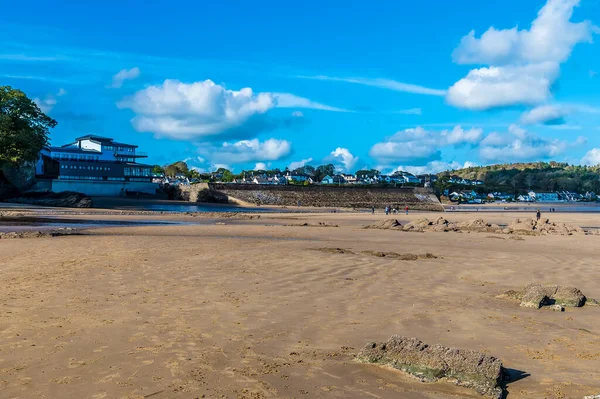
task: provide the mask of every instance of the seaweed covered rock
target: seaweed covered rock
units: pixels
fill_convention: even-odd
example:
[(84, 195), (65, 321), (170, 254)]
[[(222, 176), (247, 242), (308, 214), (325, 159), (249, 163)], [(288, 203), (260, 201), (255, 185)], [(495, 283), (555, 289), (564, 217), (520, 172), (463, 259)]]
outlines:
[(508, 226), (504, 231), (507, 233), (526, 235), (585, 235), (585, 231), (581, 227), (563, 223), (555, 223), (551, 222), (546, 217), (539, 220), (528, 218), (526, 219), (517, 219)]
[(497, 224), (487, 223), (483, 219), (479, 218), (478, 219), (474, 219), (462, 222), (457, 223), (456, 226), (459, 230), (463, 231), (484, 232), (497, 233), (501, 232), (501, 228)]
[(392, 229), (399, 229), (401, 228), (401, 224), (398, 220), (394, 219), (389, 219), (385, 220), (379, 221), (373, 224), (365, 226), (364, 228), (367, 229), (385, 229), (383, 230)]
[(434, 382), (440, 380), (450, 381), (462, 386), (471, 388), (483, 395), (493, 398), (502, 398), (504, 393), (501, 383), (506, 373), (503, 367), (501, 360), (478, 351), (445, 347), (441, 345), (429, 345), (415, 338), (408, 338), (394, 335), (387, 342), (379, 343), (369, 343), (359, 352), (356, 358), (359, 362), (380, 364), (392, 367), (412, 375), (424, 382)]
[[(509, 290), (499, 296), (502, 298), (506, 298), (515, 300), (520, 302), (520, 307), (525, 307), (538, 309), (544, 306), (557, 305), (567, 307), (580, 307), (586, 304), (587, 299), (583, 293), (575, 287), (570, 286), (552, 285), (529, 284), (521, 291)], [(592, 299), (589, 304), (592, 304), (596, 301)]]

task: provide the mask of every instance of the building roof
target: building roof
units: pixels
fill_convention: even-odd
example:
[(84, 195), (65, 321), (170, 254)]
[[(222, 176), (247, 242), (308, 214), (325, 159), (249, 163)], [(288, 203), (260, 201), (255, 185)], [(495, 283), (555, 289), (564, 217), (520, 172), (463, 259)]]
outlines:
[(76, 138), (76, 141), (87, 140), (91, 140), (101, 142), (112, 142), (113, 140), (112, 138), (108, 138), (106, 137), (88, 134), (84, 136)]
[(116, 142), (111, 138), (101, 136), (93, 135), (89, 134), (91, 135), (87, 135), (80, 137), (76, 138), (76, 141), (89, 140), (96, 143), (108, 144), (116, 146), (131, 147), (137, 148), (139, 146), (130, 144)]

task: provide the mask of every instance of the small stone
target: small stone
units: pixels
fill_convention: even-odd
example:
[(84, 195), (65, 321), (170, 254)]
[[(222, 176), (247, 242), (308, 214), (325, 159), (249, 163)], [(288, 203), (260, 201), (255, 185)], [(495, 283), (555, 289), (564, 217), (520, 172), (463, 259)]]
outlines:
[(548, 308), (553, 311), (562, 312), (564, 311), (564, 307), (560, 305), (556, 304), (548, 306), (550, 307)]

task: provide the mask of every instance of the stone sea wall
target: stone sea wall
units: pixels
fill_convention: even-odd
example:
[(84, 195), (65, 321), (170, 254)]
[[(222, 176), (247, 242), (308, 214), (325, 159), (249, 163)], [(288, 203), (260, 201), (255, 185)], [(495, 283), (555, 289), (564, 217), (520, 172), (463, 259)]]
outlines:
[(442, 211), (443, 208), (431, 190), (422, 188), (400, 188), (356, 186), (315, 186), (234, 184), (211, 183), (200, 185), (193, 185), (184, 189), (188, 198), (183, 198), (195, 202), (203, 202), (202, 197), (207, 199), (216, 198), (222, 200), (221, 193), (228, 197), (230, 202), (234, 202), (259, 205), (297, 206), (322, 207), (359, 208), (362, 209), (374, 207), (381, 209), (389, 205), (402, 208), (409, 205), (409, 209)]

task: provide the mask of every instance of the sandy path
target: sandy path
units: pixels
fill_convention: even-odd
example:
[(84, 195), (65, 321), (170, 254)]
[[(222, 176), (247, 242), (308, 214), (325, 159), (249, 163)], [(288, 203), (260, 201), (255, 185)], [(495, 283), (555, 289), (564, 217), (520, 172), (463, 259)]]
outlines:
[[(526, 237), (524, 241), (488, 238), (489, 234), (417, 233), (365, 230), (358, 227), (380, 215), (302, 215), (307, 221), (335, 221), (341, 228), (264, 226), (283, 223), (290, 219), (234, 221), (227, 225), (130, 227), (93, 230), (95, 235), (0, 241), (0, 397), (183, 398), (203, 397), (252, 398), (274, 397), (291, 398), (335, 397), (420, 398), (479, 397), (468, 390), (445, 384), (422, 384), (392, 371), (352, 362), (352, 354), (368, 341), (384, 340), (394, 333), (422, 338), (426, 342), (482, 350), (500, 357), (515, 376), (525, 377), (508, 384), (509, 398), (571, 398), (600, 392), (597, 371), (600, 365), (600, 307), (569, 309), (563, 313), (518, 308), (516, 304), (493, 298), (497, 293), (535, 281), (577, 285), (586, 295), (599, 298), (597, 252), (600, 237)], [(327, 254), (310, 249), (326, 247), (418, 253), (431, 252), (442, 258), (409, 262), (358, 255)]]

